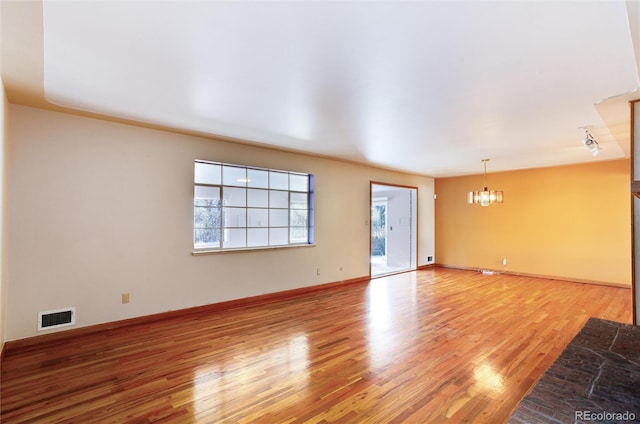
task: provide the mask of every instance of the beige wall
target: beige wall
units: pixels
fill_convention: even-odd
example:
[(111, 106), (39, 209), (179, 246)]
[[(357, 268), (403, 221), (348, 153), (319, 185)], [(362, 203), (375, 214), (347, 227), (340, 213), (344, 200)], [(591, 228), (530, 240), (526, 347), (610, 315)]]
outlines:
[[(37, 311), (76, 306), (78, 327), (267, 293), (366, 276), (369, 272), (369, 184), (371, 180), (419, 187), (419, 264), (426, 264), (426, 257), (434, 254), (433, 179), (313, 157), (142, 128), (10, 104), (9, 123), (10, 156), (9, 259), (10, 264), (7, 321), (7, 341), (36, 335)], [(193, 162), (195, 158), (313, 173), (316, 181), (316, 247), (197, 256), (192, 255)], [(121, 305), (121, 295), (130, 292), (131, 304)]]
[(436, 223), (436, 263), (450, 266), (502, 270), (502, 259), (507, 258), (508, 271), (520, 273), (631, 286), (631, 251), (629, 175), (629, 160), (620, 160), (579, 165), (487, 174), (488, 188), (504, 190), (505, 204), (484, 207), (466, 204), (467, 191), (482, 189), (482, 175), (437, 179), (435, 183), (437, 198), (435, 203)]

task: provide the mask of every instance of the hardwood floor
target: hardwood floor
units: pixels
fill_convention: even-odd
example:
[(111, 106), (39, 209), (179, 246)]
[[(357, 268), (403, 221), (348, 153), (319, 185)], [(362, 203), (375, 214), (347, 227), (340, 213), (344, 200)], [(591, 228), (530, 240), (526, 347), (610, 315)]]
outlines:
[(6, 423), (120, 423), (124, 422), (207, 423), (280, 423), (505, 422), (519, 402), (590, 316), (631, 323), (631, 292), (627, 289), (504, 275), (485, 275), (468, 271), (434, 268), (335, 288), (267, 304), (189, 316), (91, 334), (69, 340), (6, 351), (1, 374), (1, 422)]

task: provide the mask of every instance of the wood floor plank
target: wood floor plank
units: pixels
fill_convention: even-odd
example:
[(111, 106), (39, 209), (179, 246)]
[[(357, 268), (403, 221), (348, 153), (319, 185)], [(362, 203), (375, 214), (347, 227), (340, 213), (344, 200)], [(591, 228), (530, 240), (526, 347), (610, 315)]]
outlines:
[(2, 365), (0, 393), (1, 422), (6, 423), (153, 423), (288, 423), (503, 422), (590, 316), (631, 323), (631, 291), (627, 289), (507, 275), (485, 275), (468, 271), (434, 268), (319, 291), (260, 305), (189, 315), (83, 335), (63, 342), (55, 341), (6, 351)]

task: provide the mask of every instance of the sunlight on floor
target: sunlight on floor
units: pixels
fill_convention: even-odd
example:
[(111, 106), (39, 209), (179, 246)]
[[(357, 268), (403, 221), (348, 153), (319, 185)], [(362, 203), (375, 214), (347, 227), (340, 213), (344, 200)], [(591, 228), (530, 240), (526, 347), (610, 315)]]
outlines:
[(483, 388), (492, 392), (502, 393), (504, 390), (504, 384), (502, 376), (494, 370), (491, 366), (486, 364), (482, 364), (474, 370), (474, 375), (476, 379), (478, 384)]
[[(309, 374), (305, 372), (309, 364), (309, 351), (307, 334), (296, 334), (274, 348), (260, 352), (239, 350), (233, 362), (223, 364), (215, 363), (204, 365), (196, 370), (193, 381), (193, 397), (191, 400), (195, 419), (211, 420), (216, 416), (225, 417), (227, 401), (226, 394), (242, 391), (244, 387), (255, 387), (256, 383), (275, 369), (283, 374), (281, 381), (286, 382), (287, 386), (292, 385), (289, 379), (292, 375), (296, 375), (296, 388), (300, 391), (307, 387), (309, 383)], [(261, 388), (260, 392), (255, 393), (256, 398), (275, 391), (282, 390), (276, 383)]]

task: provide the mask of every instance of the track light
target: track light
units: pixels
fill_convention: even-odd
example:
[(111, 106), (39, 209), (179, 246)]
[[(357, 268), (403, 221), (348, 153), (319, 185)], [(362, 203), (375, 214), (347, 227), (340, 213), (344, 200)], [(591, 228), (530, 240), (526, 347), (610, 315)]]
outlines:
[(589, 132), (588, 128), (584, 128), (585, 134), (584, 138), (583, 138), (582, 142), (585, 147), (594, 157), (597, 156), (600, 152), (600, 147), (598, 143)]

